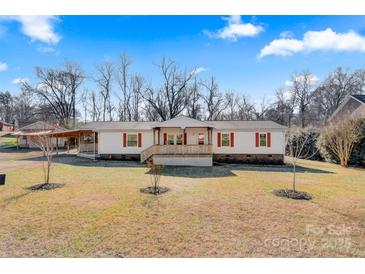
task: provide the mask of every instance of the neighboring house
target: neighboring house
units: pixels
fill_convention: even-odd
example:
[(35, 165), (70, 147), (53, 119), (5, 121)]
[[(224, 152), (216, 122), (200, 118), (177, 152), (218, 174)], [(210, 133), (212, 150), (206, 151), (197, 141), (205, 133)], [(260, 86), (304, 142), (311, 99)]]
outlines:
[(12, 132), (14, 129), (14, 124), (9, 123), (2, 121), (0, 121), (0, 131), (8, 132)]
[(334, 112), (328, 119), (328, 123), (336, 123), (343, 120), (350, 118), (365, 118), (365, 95), (348, 95), (344, 100), (343, 102)]
[[(19, 129), (18, 131), (13, 134), (17, 136), (17, 146), (23, 148), (33, 148), (37, 147), (36, 145), (32, 143), (31, 138), (30, 136), (26, 136), (27, 133), (43, 132), (47, 131), (56, 132), (61, 132), (66, 131), (66, 129), (57, 125), (42, 121), (37, 121), (39, 122), (36, 122), (20, 128)], [(66, 138), (60, 137), (61, 138), (55, 137), (53, 141), (54, 145), (61, 148), (61, 147), (65, 147), (66, 143)]]
[(78, 137), (79, 151), (81, 155), (91, 154), (100, 159), (130, 160), (151, 161), (156, 164), (167, 165), (211, 166), (213, 162), (248, 163), (283, 163), (285, 143), (285, 133), (286, 127), (271, 121), (201, 121), (183, 116), (178, 117), (164, 122), (95, 122), (89, 123), (77, 130), (71, 130), (67, 132), (54, 134), (54, 136), (65, 136), (69, 138)]

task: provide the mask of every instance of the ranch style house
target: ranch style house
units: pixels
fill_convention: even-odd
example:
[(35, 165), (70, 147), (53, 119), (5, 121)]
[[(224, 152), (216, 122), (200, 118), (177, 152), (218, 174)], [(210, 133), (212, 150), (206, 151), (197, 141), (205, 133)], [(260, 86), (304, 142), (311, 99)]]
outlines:
[(230, 163), (259, 163), (282, 164), (284, 160), (285, 140), (285, 133), (286, 127), (271, 121), (201, 121), (184, 116), (180, 116), (170, 120), (159, 122), (90, 122), (75, 130), (56, 131), (47, 133), (54, 138), (66, 138), (66, 144), (69, 144), (71, 139), (75, 141), (79, 156), (95, 159), (126, 160), (137, 160), (143, 163), (151, 163), (163, 165), (184, 166), (211, 166), (213, 162)]

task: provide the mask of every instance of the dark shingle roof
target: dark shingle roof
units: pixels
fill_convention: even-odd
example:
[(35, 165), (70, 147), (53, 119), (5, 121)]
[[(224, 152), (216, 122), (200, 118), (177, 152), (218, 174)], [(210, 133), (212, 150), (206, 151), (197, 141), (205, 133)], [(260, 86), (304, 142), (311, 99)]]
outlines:
[(360, 101), (363, 103), (365, 103), (365, 95), (351, 95), (351, 96)]

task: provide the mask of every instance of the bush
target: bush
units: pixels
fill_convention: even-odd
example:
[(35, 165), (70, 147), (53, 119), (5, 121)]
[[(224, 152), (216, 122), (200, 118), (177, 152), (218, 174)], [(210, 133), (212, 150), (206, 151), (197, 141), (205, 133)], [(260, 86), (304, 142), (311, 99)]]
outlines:
[[(308, 138), (308, 140), (302, 152), (298, 157), (299, 158), (304, 158), (312, 160), (323, 160), (323, 158), (320, 153), (318, 149), (316, 144), (320, 134), (320, 131), (316, 128), (312, 127), (309, 127), (302, 129), (297, 133), (301, 135), (297, 137), (300, 139), (304, 139)], [(287, 143), (286, 148), (286, 155), (290, 155), (289, 147), (289, 143)]]
[[(349, 165), (363, 165), (365, 161), (365, 119), (360, 119), (356, 120), (350, 119), (334, 125), (330, 125), (323, 129), (319, 137), (317, 142), (317, 146), (319, 150), (321, 155), (325, 160), (325, 161), (334, 163), (341, 164), (340, 156), (341, 152), (339, 152), (334, 149), (334, 145), (336, 142), (340, 144), (342, 142), (344, 147), (349, 147), (349, 135), (350, 133), (355, 134), (353, 146), (350, 151), (349, 158), (345, 166)], [(346, 134), (346, 131), (350, 132)]]

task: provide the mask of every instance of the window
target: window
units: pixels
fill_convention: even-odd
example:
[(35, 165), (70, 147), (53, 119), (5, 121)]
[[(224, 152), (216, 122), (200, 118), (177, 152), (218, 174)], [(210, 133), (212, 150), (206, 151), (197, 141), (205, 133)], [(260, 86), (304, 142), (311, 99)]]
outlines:
[(169, 134), (167, 140), (167, 144), (170, 145), (174, 145), (174, 135), (173, 134)]
[(205, 134), (203, 133), (198, 133), (198, 144), (200, 145), (204, 145), (205, 141)]
[(260, 133), (259, 138), (259, 143), (260, 147), (262, 146), (266, 147), (267, 145), (267, 137), (266, 133)]
[(128, 147), (137, 147), (137, 134), (128, 134), (127, 137), (127, 143)]
[(223, 133), (222, 136), (222, 146), (230, 146), (230, 134), (228, 133)]
[(183, 134), (177, 134), (176, 137), (176, 145), (182, 145), (183, 143)]

